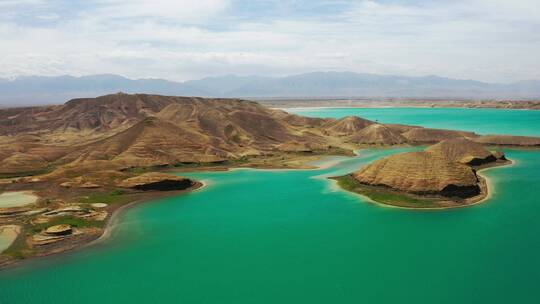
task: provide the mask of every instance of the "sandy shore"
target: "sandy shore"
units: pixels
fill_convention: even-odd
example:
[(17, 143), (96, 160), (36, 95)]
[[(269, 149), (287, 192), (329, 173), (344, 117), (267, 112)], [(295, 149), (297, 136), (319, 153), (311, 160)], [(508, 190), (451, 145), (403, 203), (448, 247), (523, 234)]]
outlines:
[[(178, 195), (200, 190), (206, 186), (206, 184), (198, 181), (195, 185), (187, 189), (177, 191), (163, 192), (164, 193), (157, 192), (142, 199), (131, 202), (121, 206), (114, 210), (104, 226), (103, 231), (100, 236), (88, 242), (60, 252), (53, 252), (49, 254), (28, 257), (22, 260), (12, 260), (7, 263), (0, 266), (0, 271), (4, 269), (15, 267), (26, 264), (30, 261), (49, 258), (58, 258), (92, 246), (96, 246), (102, 244), (112, 236), (116, 226), (119, 222), (119, 218), (122, 213), (139, 204), (151, 201), (156, 199)], [(20, 226), (10, 225), (9, 226), (14, 226), (19, 228), (15, 237), (20, 233)], [(10, 247), (8, 246), (1, 250), (0, 252)], [(0, 250), (2, 245), (1, 238), (0, 240)], [(0, 228), (7, 227), (8, 226), (0, 226)], [(0, 230), (0, 236), (3, 236), (1, 234), (2, 230)]]
[[(134, 207), (139, 204), (153, 200), (164, 196), (155, 197), (134, 201), (122, 206), (114, 211), (107, 221), (105, 226), (104, 231), (100, 237), (93, 241), (78, 248), (83, 248), (100, 244), (109, 239), (114, 231), (116, 226), (119, 222), (120, 215), (124, 212)], [(176, 191), (170, 195), (166, 195), (167, 197), (181, 194), (191, 192), (199, 191), (206, 187), (207, 184), (199, 181), (196, 185), (188, 189), (180, 191)]]

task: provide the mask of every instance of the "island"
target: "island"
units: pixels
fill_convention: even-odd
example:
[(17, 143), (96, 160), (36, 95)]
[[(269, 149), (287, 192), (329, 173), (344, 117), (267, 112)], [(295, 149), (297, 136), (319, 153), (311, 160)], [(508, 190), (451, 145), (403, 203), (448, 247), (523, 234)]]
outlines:
[(434, 208), (464, 206), (480, 201), (487, 195), (487, 186), (484, 178), (477, 173), (479, 169), (509, 163), (500, 151), (490, 152), (486, 147), (540, 148), (540, 138), (505, 135), (480, 135), (466, 131), (433, 129), (407, 125), (385, 124), (353, 116), (338, 119), (305, 117), (266, 107), (256, 102), (236, 99), (186, 97), (117, 93), (94, 98), (73, 99), (62, 105), (5, 109), (0, 109), (0, 250), (0, 268), (32, 257), (51, 255), (86, 246), (104, 238), (117, 213), (134, 203), (148, 201), (161, 196), (176, 195), (201, 188), (203, 183), (182, 176), (183, 172), (198, 170), (226, 170), (239, 167), (283, 169), (311, 169), (309, 163), (327, 155), (355, 156), (355, 152), (364, 148), (432, 145), (423, 151), (395, 155), (375, 162), (350, 175), (337, 178), (341, 186), (388, 205), (415, 208)]
[(489, 189), (485, 178), (479, 175), (478, 171), (489, 167), (500, 166), (511, 163), (501, 151), (489, 151), (480, 144), (464, 138), (453, 138), (428, 147), (423, 151), (400, 153), (383, 158), (372, 163), (351, 174), (334, 178), (342, 188), (365, 196), (378, 203), (397, 207), (421, 209), (434, 209), (451, 208), (467, 206), (481, 201), (486, 198)]

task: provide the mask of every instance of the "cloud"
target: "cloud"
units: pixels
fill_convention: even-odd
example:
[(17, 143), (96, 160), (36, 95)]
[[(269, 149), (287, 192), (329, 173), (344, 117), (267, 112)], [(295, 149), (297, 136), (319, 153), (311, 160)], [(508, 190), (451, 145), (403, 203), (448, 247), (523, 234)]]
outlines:
[(9, 77), (22, 74), (69, 74), (116, 73), (132, 77), (160, 77), (177, 80), (232, 73), (281, 75), (318, 70), (348, 70), (364, 72), (413, 75), (437, 74), (444, 76), (506, 82), (540, 77), (540, 66), (536, 54), (540, 53), (540, 15), (535, 1), (524, 0), (506, 1), (502, 0), (410, 1), (356, 1), (298, 0), (294, 1), (250, 0), (147, 1), (93, 0), (83, 2), (26, 0), (21, 1), (0, 1), (0, 8), (10, 6), (9, 14), (0, 14), (0, 76)]
[(225, 0), (156, 0), (152, 1), (144, 0), (94, 0), (95, 8), (91, 10), (91, 14), (107, 19), (138, 18), (149, 18), (170, 19), (182, 23), (205, 21), (209, 17), (221, 12), (228, 6), (229, 2)]

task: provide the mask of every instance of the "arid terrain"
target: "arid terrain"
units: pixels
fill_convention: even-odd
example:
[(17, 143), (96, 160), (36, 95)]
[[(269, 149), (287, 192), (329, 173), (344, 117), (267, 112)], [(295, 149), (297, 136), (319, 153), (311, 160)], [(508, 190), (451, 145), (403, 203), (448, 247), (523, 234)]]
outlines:
[[(354, 155), (354, 151), (366, 147), (373, 147), (440, 144), (431, 147), (425, 152), (397, 156), (376, 162), (353, 176), (365, 186), (387, 186), (396, 191), (417, 195), (438, 196), (454, 186), (474, 188), (473, 195), (457, 195), (458, 200), (451, 199), (452, 204), (466, 204), (465, 199), (488, 191), (475, 172), (487, 158), (492, 162), (504, 162), (504, 155), (493, 151), (492, 146), (540, 147), (540, 138), (515, 136), (481, 135), (464, 131), (431, 129), (415, 126), (383, 124), (353, 116), (340, 119), (307, 118), (268, 108), (256, 102), (234, 99), (212, 99), (119, 93), (95, 98), (74, 99), (62, 105), (0, 110), (0, 193), (14, 195), (21, 193), (35, 196), (35, 201), (18, 206), (0, 207), (0, 227), (10, 227), (2, 230), (19, 231), (11, 246), (0, 256), (0, 265), (6, 265), (28, 257), (53, 254), (87, 244), (103, 235), (114, 213), (130, 203), (160, 196), (179, 193), (202, 187), (201, 183), (164, 172), (195, 170), (225, 170), (232, 167), (286, 168), (308, 168), (306, 162), (324, 155)], [(414, 189), (400, 183), (401, 179), (416, 174), (418, 179)], [(446, 172), (436, 184), (425, 183), (426, 179), (432, 179), (434, 172)], [(454, 191), (449, 197), (454, 198), (460, 191)]]

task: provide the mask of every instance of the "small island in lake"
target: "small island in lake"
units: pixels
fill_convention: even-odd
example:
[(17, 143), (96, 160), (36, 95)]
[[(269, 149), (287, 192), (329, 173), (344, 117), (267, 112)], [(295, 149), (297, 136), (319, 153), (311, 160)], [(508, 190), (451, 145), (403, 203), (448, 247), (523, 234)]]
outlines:
[(335, 178), (340, 186), (347, 190), (364, 195), (379, 203), (399, 207), (425, 209), (460, 207), (469, 205), (479, 202), (487, 196), (488, 188), (485, 178), (477, 174), (478, 170), (489, 167), (504, 165), (510, 163), (502, 152), (490, 152), (480, 144), (464, 138), (453, 138), (430, 146), (423, 151), (409, 152), (392, 155), (376, 161), (349, 175)]

